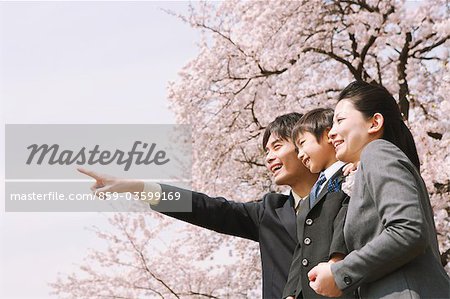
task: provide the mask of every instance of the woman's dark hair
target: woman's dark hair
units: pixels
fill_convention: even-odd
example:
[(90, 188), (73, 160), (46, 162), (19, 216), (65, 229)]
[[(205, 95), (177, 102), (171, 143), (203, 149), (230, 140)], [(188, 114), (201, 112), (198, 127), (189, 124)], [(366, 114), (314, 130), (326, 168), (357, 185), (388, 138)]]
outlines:
[(288, 141), (291, 137), (292, 130), (297, 122), (303, 115), (296, 112), (285, 114), (277, 117), (267, 126), (264, 132), (262, 144), (264, 150), (271, 135), (274, 134), (280, 138)]
[(329, 108), (318, 108), (310, 111), (304, 114), (294, 127), (292, 131), (292, 140), (295, 142), (299, 135), (305, 132), (308, 132), (314, 135), (317, 141), (319, 142), (323, 134), (327, 129), (331, 129), (333, 124), (333, 120), (334, 110)]
[(420, 163), (413, 137), (410, 131), (404, 122), (398, 105), (393, 97), (384, 87), (360, 81), (353, 81), (339, 94), (338, 101), (347, 100), (351, 102), (355, 108), (368, 118), (372, 117), (375, 113), (379, 113), (383, 115), (384, 119), (384, 125), (382, 138), (392, 143), (402, 150), (420, 172)]

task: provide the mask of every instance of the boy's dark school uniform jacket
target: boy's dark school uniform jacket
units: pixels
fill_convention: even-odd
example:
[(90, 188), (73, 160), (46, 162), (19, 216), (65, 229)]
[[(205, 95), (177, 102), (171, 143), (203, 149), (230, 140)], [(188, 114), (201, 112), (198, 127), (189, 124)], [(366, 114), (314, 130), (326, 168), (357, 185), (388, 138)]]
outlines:
[(222, 197), (210, 197), (205, 194), (191, 191), (167, 185), (161, 185), (163, 192), (181, 192), (181, 200), (192, 197), (192, 212), (169, 212), (176, 202), (161, 202), (151, 208), (174, 218), (221, 233), (240, 237), (259, 242), (262, 265), (263, 289), (263, 299), (281, 298), (283, 289), (286, 283), (293, 253), (297, 244), (296, 225), (296, 217), (294, 209), (294, 200), (292, 195), (269, 193), (263, 196), (261, 200), (249, 202), (239, 202), (229, 201)]
[(343, 230), (346, 212), (350, 197), (341, 190), (341, 185), (343, 180), (342, 167), (325, 183), (327, 184), (320, 192), (312, 207), (310, 208), (309, 197), (302, 201), (297, 219), (297, 229), (298, 243), (295, 250), (292, 263), (290, 269), (288, 280), (284, 290), (282, 298), (293, 295), (297, 298), (328, 298), (317, 294), (309, 285), (308, 272), (319, 263), (328, 261), (333, 253), (337, 253), (348, 254), (344, 239)]

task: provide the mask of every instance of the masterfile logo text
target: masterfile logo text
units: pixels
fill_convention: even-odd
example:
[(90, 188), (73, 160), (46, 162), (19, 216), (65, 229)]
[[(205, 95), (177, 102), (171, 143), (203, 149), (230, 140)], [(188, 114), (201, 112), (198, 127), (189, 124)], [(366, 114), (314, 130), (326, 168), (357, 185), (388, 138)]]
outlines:
[[(69, 165), (73, 164), (82, 165), (88, 165), (92, 166), (97, 164), (106, 165), (113, 163), (120, 165), (124, 165), (124, 170), (128, 171), (133, 163), (137, 165), (143, 164), (148, 165), (153, 163), (156, 165), (163, 165), (171, 161), (166, 156), (166, 151), (162, 150), (155, 151), (156, 143), (149, 144), (141, 141), (135, 141), (131, 150), (127, 152), (117, 149), (112, 152), (108, 150), (100, 151), (100, 145), (96, 144), (92, 150), (89, 150), (84, 147), (77, 151), (69, 150), (64, 150), (60, 151), (60, 146), (57, 144), (50, 145), (46, 144), (39, 145), (33, 144), (26, 148), (30, 150), (30, 154), (26, 162), (29, 165), (33, 163), (40, 165), (43, 163), (64, 165)], [(143, 150), (138, 150), (140, 146)]]
[[(186, 188), (190, 188), (191, 176), (191, 148), (192, 144), (190, 127), (185, 125), (127, 125), (111, 124), (107, 125), (43, 124), (6, 124), (5, 129), (5, 155), (6, 167), (5, 171), (6, 211), (93, 211), (92, 207), (103, 204), (82, 193), (89, 191), (89, 187), (94, 182), (77, 171), (78, 166), (117, 177), (165, 183)], [(105, 210), (97, 208), (93, 210)]]

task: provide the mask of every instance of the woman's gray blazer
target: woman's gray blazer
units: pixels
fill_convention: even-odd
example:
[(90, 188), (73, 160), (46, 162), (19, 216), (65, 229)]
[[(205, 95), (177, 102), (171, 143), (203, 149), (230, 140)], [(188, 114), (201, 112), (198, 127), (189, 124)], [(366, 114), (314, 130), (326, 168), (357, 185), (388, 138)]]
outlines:
[(386, 140), (379, 139), (367, 144), (361, 155), (361, 162), (357, 172), (344, 227), (344, 235), (347, 246), (350, 252), (343, 261), (335, 263), (331, 267), (337, 286), (346, 293), (359, 288), (360, 298), (450, 298), (450, 280), (441, 264), (432, 209), (424, 182), (415, 167), (400, 149)]

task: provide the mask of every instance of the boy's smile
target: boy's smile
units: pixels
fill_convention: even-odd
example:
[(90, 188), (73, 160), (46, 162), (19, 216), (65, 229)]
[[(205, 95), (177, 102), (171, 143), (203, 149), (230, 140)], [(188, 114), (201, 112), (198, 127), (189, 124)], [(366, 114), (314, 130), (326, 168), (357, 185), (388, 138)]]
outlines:
[(296, 143), (298, 150), (298, 159), (313, 173), (318, 173), (326, 169), (330, 166), (336, 161), (334, 152), (333, 147), (329, 142), (327, 135), (327, 131), (323, 133), (319, 141), (317, 139), (312, 133), (308, 132), (303, 132), (296, 141)]

